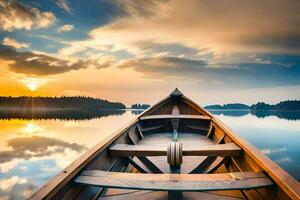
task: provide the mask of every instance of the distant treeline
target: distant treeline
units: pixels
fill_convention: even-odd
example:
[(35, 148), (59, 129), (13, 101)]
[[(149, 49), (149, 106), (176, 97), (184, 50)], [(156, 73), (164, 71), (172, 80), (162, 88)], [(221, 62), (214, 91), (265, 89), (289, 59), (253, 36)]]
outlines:
[(146, 109), (150, 107), (150, 105), (148, 104), (133, 104), (131, 107), (131, 109)]
[(232, 104), (224, 104), (223, 106), (221, 105), (216, 104), (214, 105), (205, 106), (204, 108), (209, 109), (250, 109), (250, 106), (243, 104), (238, 103), (234, 103)]
[(219, 104), (206, 106), (203, 108), (210, 109), (220, 110), (225, 109), (248, 109), (254, 112), (257, 111), (300, 111), (300, 100), (289, 100), (287, 101), (283, 101), (277, 104), (273, 105), (267, 104), (263, 102), (260, 102), (251, 106), (245, 105), (246, 104), (235, 103), (231, 104), (217, 105)]
[(56, 110), (64, 109), (79, 110), (86, 110), (109, 109), (124, 109), (127, 107), (123, 104), (118, 102), (112, 102), (105, 100), (97, 98), (88, 97), (80, 96), (68, 97), (64, 96), (60, 97), (29, 97), (25, 96), (19, 97), (8, 97), (0, 96), (0, 109), (15, 109), (36, 110), (51, 109)]
[(289, 101), (283, 101), (277, 104), (273, 105), (267, 104), (263, 102), (260, 102), (256, 104), (251, 106), (251, 110), (255, 110), (276, 111), (300, 111), (300, 101), (296, 100), (290, 101), (292, 100), (287, 100)]
[(18, 109), (11, 110), (3, 109), (5, 110), (0, 110), (0, 119), (10, 120), (11, 119), (49, 119), (70, 120), (91, 120), (89, 119), (99, 118), (112, 115), (121, 115), (125, 113), (125, 110), (117, 109), (107, 109), (103, 110), (99, 109), (94, 110), (74, 109), (63, 109), (59, 110), (53, 109), (31, 110), (27, 109), (17, 110)]

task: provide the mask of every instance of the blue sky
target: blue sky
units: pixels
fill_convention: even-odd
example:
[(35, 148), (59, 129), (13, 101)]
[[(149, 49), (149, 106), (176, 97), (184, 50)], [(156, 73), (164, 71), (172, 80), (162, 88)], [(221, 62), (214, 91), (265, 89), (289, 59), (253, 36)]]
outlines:
[(260, 101), (275, 102), (286, 99), (300, 99), (300, 93), (295, 92), (300, 89), (300, 34), (300, 2), (292, 0), (283, 1), (279, 0), (262, 2), (258, 0), (237, 2), (233, 0), (222, 2), (214, 0), (189, 0), (184, 3), (178, 0), (123, 1), (119, 0), (88, 0), (84, 1), (74, 0), (46, 0), (42, 1), (32, 0), (8, 1), (0, 0), (0, 65), (0, 89), (4, 95), (87, 95), (122, 101), (126, 103), (143, 102), (152, 103), (169, 93), (173, 88), (178, 87), (201, 104), (237, 102), (253, 103)]

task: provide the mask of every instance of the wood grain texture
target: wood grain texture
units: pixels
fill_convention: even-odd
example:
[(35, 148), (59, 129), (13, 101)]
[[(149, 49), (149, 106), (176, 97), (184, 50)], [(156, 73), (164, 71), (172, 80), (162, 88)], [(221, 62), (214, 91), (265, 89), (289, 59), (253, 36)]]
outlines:
[[(245, 190), (242, 193), (246, 199), (278, 199), (282, 200), (289, 199), (300, 199), (300, 184), (282, 169), (253, 146), (236, 134), (220, 121), (211, 114), (186, 97), (182, 96), (174, 98), (169, 96), (148, 109), (125, 127), (91, 149), (69, 166), (62, 172), (50, 181), (29, 199), (53, 199), (53, 197), (62, 197), (66, 191), (72, 191), (67, 188), (72, 186), (71, 190), (77, 195), (76, 189), (80, 189), (79, 193), (86, 197), (90, 196), (87, 190), (81, 191), (82, 188), (99, 187), (99, 185), (78, 187), (79, 184), (73, 184), (74, 178), (78, 176), (81, 171), (85, 169), (98, 169), (103, 170), (106, 161), (112, 159), (120, 159), (116, 157), (111, 157), (109, 153), (103, 157), (98, 156), (108, 151), (108, 146), (114, 144), (123, 143), (130, 144), (129, 137), (125, 136), (126, 140), (119, 141), (120, 137), (123, 137), (130, 129), (135, 127), (137, 123), (143, 128), (161, 126), (158, 130), (162, 129), (166, 132), (172, 131), (170, 120), (159, 120), (162, 119), (174, 119), (172, 115), (172, 108), (177, 105), (181, 114), (180, 123), (178, 132), (187, 132), (190, 130), (187, 125), (208, 127), (210, 122), (212, 126), (206, 139), (185, 134), (179, 134), (178, 139), (184, 143), (183, 149), (186, 146), (195, 147), (195, 143), (197, 145), (196, 149), (190, 149), (189, 154), (202, 153), (206, 155), (209, 152), (211, 156), (219, 156), (220, 153), (216, 154), (216, 149), (209, 149), (202, 152), (203, 149), (197, 149), (206, 145), (213, 143), (218, 143), (222, 138), (222, 143), (228, 144), (229, 143), (234, 143), (238, 146), (240, 150), (233, 150), (237, 154), (242, 151), (242, 157), (232, 157), (233, 153), (228, 153), (230, 157), (229, 161), (217, 168), (216, 172), (249, 171), (256, 172), (263, 171), (275, 182), (274, 187)], [(143, 135), (137, 134), (139, 141), (134, 138), (137, 135), (132, 135), (131, 139), (136, 142), (136, 146), (147, 144), (151, 145), (157, 144), (166, 150), (166, 146), (170, 139), (168, 133), (160, 133), (160, 138), (156, 138), (158, 134), (154, 136)], [(211, 180), (217, 183), (212, 186), (223, 184), (219, 180)], [(233, 181), (233, 186), (239, 181), (243, 182), (244, 178)], [(186, 187), (189, 185), (178, 185), (172, 182), (177, 187)], [(193, 181), (193, 178), (189, 177), (189, 180), (183, 181)], [(152, 158), (158, 159), (161, 157), (157, 156)], [(202, 180), (206, 180), (202, 173)], [(265, 179), (257, 177), (252, 179)], [(226, 183), (232, 183), (226, 179)], [(194, 157), (189, 155), (188, 159)], [(131, 164), (127, 170), (130, 170)], [(102, 180), (97, 177), (98, 181)], [(66, 195), (67, 199), (70, 196)], [(141, 121), (138, 119), (145, 119)]]
[(209, 129), (206, 127), (197, 126), (193, 125), (187, 125), (188, 128), (200, 131), (205, 131), (206, 133)]
[(142, 116), (141, 115), (140, 120), (146, 120), (163, 119), (187, 119), (204, 120), (210, 120), (211, 118), (207, 116), (201, 115), (150, 115), (146, 116)]
[[(184, 96), (182, 98), (184, 102), (188, 104), (195, 109), (200, 113), (207, 116), (211, 117), (213, 124), (225, 132), (230, 139), (241, 147), (247, 155), (252, 158), (255, 164), (259, 165), (262, 169), (268, 173), (268, 174), (274, 181), (283, 192), (291, 199), (300, 199), (300, 183), (298, 182), (285, 171), (276, 164), (256, 148), (241, 137), (235, 133), (228, 127), (223, 123), (215, 117), (208, 111), (204, 109), (188, 98)], [(279, 190), (278, 197), (282, 195)], [(270, 197), (266, 196), (264, 197), (267, 199)], [(284, 196), (282, 199), (286, 199)]]
[[(121, 144), (117, 144), (110, 147), (109, 152), (111, 156), (121, 157), (122, 156), (135, 156), (139, 157), (144, 156), (166, 156), (167, 154), (167, 149), (165, 146), (149, 145), (133, 145)], [(241, 148), (240, 148), (234, 143), (226, 143), (228, 144), (223, 144), (204, 146), (184, 146), (183, 144), (183, 150), (182, 152), (183, 156), (237, 156), (241, 155)]]
[(163, 126), (161, 125), (156, 126), (146, 127), (141, 127), (140, 131), (141, 129), (141, 132), (144, 132), (156, 130), (163, 128)]
[(88, 170), (83, 172), (75, 181), (76, 183), (92, 185), (96, 185), (104, 187), (147, 190), (166, 191), (204, 191), (225, 190), (248, 189), (273, 186), (272, 180), (262, 173), (247, 172), (243, 172), (219, 174), (138, 174), (126, 173), (110, 172), (95, 170)]

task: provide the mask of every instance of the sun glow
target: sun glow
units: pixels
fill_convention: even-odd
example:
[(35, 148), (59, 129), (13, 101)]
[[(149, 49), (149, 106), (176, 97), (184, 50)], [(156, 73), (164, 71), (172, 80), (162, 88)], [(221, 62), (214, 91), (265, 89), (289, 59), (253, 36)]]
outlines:
[(36, 91), (38, 89), (47, 82), (47, 79), (35, 78), (31, 78), (32, 77), (28, 78), (24, 78), (20, 80), (30, 91)]
[(28, 84), (25, 85), (32, 91), (35, 91), (37, 89), (37, 85), (33, 82), (29, 82)]
[(32, 134), (38, 132), (41, 128), (35, 124), (31, 122), (27, 123), (21, 130), (22, 133), (28, 134)]

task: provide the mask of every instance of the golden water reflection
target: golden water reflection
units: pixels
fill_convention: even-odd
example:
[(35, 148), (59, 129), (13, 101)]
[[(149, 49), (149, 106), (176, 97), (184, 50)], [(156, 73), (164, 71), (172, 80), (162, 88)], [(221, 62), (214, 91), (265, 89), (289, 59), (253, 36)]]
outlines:
[(84, 152), (129, 122), (135, 115), (128, 111), (121, 115), (113, 115), (90, 120), (75, 121), (45, 120), (0, 120), (0, 186), (0, 200), (5, 199), (23, 199), (28, 197), (48, 180), (68, 165)]

